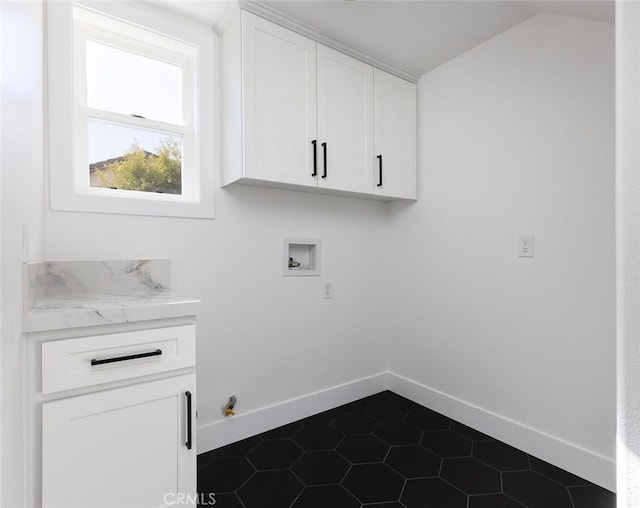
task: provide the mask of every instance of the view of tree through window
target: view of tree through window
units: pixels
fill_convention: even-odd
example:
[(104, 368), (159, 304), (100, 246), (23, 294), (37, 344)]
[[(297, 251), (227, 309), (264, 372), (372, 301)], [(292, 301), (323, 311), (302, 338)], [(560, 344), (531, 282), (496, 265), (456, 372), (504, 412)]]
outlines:
[(182, 194), (182, 153), (184, 140), (183, 113), (183, 69), (173, 62), (168, 62), (153, 54), (139, 54), (127, 48), (87, 39), (85, 47), (86, 55), (87, 145), (90, 186), (114, 189), (173, 194)]
[(50, 196), (50, 209), (112, 214), (213, 219), (217, 140), (215, 135), (217, 80), (217, 36), (213, 30), (178, 16), (146, 11), (134, 2), (94, 2), (52, 1), (47, 4), (46, 28), (47, 36), (47, 77), (47, 125)]
[(181, 194), (182, 183), (181, 178), (182, 152), (179, 140), (167, 137), (162, 140), (160, 145), (152, 152), (145, 150), (138, 142), (134, 142), (123, 156), (91, 165), (91, 185), (95, 187), (103, 187), (115, 189)]

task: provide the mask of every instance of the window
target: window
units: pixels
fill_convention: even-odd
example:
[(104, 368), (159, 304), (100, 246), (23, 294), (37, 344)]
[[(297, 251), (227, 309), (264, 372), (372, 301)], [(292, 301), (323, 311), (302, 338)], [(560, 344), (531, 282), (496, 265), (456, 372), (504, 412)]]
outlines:
[(53, 2), (48, 4), (49, 147), (51, 202), (52, 209), (101, 212), (212, 218), (215, 155), (214, 100), (214, 34), (210, 29), (151, 10), (115, 2), (107, 4), (108, 13), (75, 3)]

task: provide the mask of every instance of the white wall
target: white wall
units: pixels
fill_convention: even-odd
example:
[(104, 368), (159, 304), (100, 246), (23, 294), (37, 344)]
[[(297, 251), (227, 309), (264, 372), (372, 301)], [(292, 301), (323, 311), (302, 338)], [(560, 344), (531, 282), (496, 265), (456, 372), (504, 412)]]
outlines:
[[(413, 206), (398, 204), (391, 207), (390, 244), (394, 246), (390, 291), (397, 307), (395, 340), (390, 349), (390, 370), (431, 389), (581, 449), (609, 463), (611, 485), (615, 450), (615, 290), (614, 243), (614, 41), (612, 25), (544, 14), (531, 19), (422, 76), (419, 85), (419, 202)], [(519, 233), (534, 233), (535, 258), (519, 258), (516, 253)]]
[(640, 318), (640, 174), (638, 170), (640, 163), (640, 4), (633, 2), (618, 2), (616, 11), (617, 87), (617, 202), (617, 279), (618, 313), (618, 432), (617, 455), (618, 474), (617, 491), (618, 507), (640, 506), (640, 430), (638, 426), (640, 419)]
[[(0, 505), (7, 508), (24, 507), (22, 392), (21, 289), (22, 223), (28, 223), (31, 233), (31, 260), (170, 258), (174, 289), (203, 300), (203, 313), (198, 319), (198, 427), (223, 419), (221, 409), (231, 394), (238, 396), (238, 415), (386, 371), (383, 338), (371, 316), (378, 314), (381, 299), (376, 290), (383, 276), (385, 205), (379, 202), (247, 187), (216, 190), (216, 220), (203, 220), (57, 212), (49, 210), (43, 157), (42, 4), (3, 2), (3, 69), (5, 78), (3, 82), (2, 225), (2, 482)], [(322, 277), (281, 277), (285, 237), (309, 237), (322, 239)], [(334, 280), (334, 300), (321, 301), (321, 281)]]
[[(239, 414), (384, 371), (386, 367), (382, 336), (371, 317), (376, 315), (380, 300), (375, 291), (384, 276), (385, 204), (370, 201), (247, 187), (235, 187), (217, 190), (216, 220), (202, 220), (107, 215), (45, 211), (45, 258), (53, 260), (90, 259), (167, 258), (172, 261), (172, 283), (178, 291), (203, 300), (202, 314), (198, 318), (198, 423), (200, 427), (222, 418), (221, 408), (232, 393), (238, 397), (237, 409)], [(322, 242), (322, 277), (282, 277), (284, 236), (319, 238)], [(334, 280), (334, 300), (321, 301), (323, 280)]]
[[(31, 225), (32, 260), (109, 259), (147, 257), (172, 259), (174, 286), (180, 291), (202, 298), (204, 312), (198, 319), (199, 427), (221, 419), (220, 408), (231, 393), (239, 396), (238, 412), (242, 413), (384, 371), (390, 359), (392, 371), (607, 457), (613, 457), (614, 367), (612, 27), (561, 17), (539, 16), (422, 77), (419, 96), (420, 154), (420, 202), (388, 206), (370, 201), (246, 187), (218, 189), (215, 221), (56, 212), (45, 209), (42, 220), (42, 59), (41, 6), (37, 3), (3, 3), (4, 24), (12, 13), (12, 52), (2, 51), (3, 70), (11, 69), (18, 86), (3, 86), (2, 221), (2, 507), (21, 508), (20, 333), (20, 263), (22, 259), (22, 221)], [(286, 236), (322, 238), (323, 246), (322, 278), (281, 278), (282, 239)], [(535, 259), (516, 258), (516, 236), (522, 231), (536, 234)], [(335, 281), (335, 300), (320, 301), (322, 280)]]
[(42, 7), (36, 2), (2, 2), (2, 49), (0, 61), (2, 66), (2, 157), (0, 165), (2, 173), (1, 204), (1, 264), (0, 268), (2, 309), (0, 363), (2, 395), (2, 430), (1, 491), (0, 506), (8, 508), (23, 508), (23, 474), (22, 367), (23, 363), (22, 350), (21, 264), (23, 260), (23, 223), (29, 224), (31, 234), (31, 257), (39, 261), (42, 249), (41, 229), (42, 225), (43, 171), (42, 90)]
[[(221, 189), (216, 174), (216, 220), (211, 220), (58, 212), (45, 207), (44, 253), (46, 260), (157, 258), (169, 258), (172, 264), (172, 285), (175, 290), (202, 299), (202, 313), (197, 320), (198, 374), (198, 426), (202, 428), (223, 418), (222, 409), (231, 394), (238, 397), (238, 415), (381, 372), (386, 369), (382, 336), (369, 316), (376, 311), (379, 300), (375, 293), (376, 278), (383, 278), (380, 265), (383, 260), (385, 204), (377, 202), (247, 187)], [(285, 237), (319, 238), (322, 242), (322, 277), (282, 277)], [(334, 300), (321, 301), (323, 280), (335, 281)]]

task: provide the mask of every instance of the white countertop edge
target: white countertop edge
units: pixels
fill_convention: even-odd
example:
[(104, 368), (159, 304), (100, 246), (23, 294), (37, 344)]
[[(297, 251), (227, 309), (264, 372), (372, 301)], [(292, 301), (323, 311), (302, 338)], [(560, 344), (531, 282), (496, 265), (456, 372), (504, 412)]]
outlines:
[(43, 302), (38, 306), (25, 315), (23, 322), (23, 332), (28, 333), (83, 327), (152, 320), (197, 315), (201, 310), (201, 304), (200, 300), (174, 295), (162, 295), (157, 296), (116, 299), (110, 298), (105, 300), (89, 298), (71, 299), (61, 301)]

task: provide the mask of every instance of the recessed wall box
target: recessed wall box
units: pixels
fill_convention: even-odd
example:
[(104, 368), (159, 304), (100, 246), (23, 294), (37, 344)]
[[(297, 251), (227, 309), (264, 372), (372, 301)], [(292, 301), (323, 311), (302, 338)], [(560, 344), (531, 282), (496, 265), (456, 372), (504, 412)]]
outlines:
[(284, 243), (283, 276), (320, 276), (320, 261), (321, 243), (319, 239), (285, 238)]

